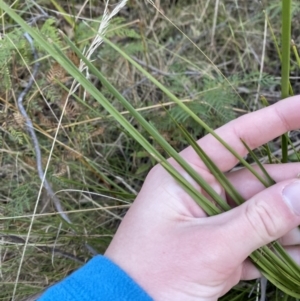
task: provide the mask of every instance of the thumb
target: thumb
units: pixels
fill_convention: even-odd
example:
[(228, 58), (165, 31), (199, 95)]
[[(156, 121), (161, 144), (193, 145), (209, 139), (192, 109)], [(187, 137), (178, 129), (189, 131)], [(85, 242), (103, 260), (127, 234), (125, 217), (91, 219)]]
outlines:
[[(262, 191), (240, 206), (231, 210), (226, 213), (225, 231), (228, 243), (232, 246), (231, 249), (242, 262), (247, 257), (255, 250), (279, 238), (300, 224), (300, 180), (292, 180), (278, 183)], [(224, 226), (224, 219), (222, 223)]]

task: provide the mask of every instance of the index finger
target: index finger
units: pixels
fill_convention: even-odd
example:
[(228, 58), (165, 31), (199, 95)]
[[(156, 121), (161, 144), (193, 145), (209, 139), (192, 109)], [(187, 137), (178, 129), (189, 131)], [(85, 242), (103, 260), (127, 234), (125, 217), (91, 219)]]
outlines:
[[(294, 130), (300, 128), (300, 96), (293, 96), (268, 107), (238, 118), (228, 123), (215, 131), (218, 135), (234, 149), (239, 155), (244, 156), (248, 153), (241, 140), (245, 141), (248, 146), (253, 149), (283, 134), (288, 131)], [(198, 143), (214, 162), (222, 172), (226, 172), (236, 165), (238, 161), (219, 141), (210, 134), (199, 140)], [(205, 166), (191, 146), (181, 152), (181, 154), (188, 162), (201, 168)]]

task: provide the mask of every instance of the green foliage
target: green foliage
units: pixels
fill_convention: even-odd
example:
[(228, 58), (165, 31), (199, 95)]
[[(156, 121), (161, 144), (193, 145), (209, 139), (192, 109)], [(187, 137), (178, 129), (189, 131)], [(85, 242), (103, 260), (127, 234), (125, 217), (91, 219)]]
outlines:
[(126, 19), (121, 17), (116, 17), (112, 19), (108, 27), (106, 38), (119, 37), (136, 39), (140, 39), (141, 38), (139, 33), (134, 29), (130, 28), (126, 25)]
[[(61, 40), (61, 36), (58, 29), (56, 24), (56, 20), (53, 18), (48, 18), (43, 24), (41, 28), (40, 29), (36, 29), (39, 31), (40, 35), (44, 37), (49, 43), (54, 43), (61, 47), (63, 46)], [(42, 51), (42, 49), (38, 43), (35, 43), (35, 47), (36, 47), (38, 51)]]
[[(110, 22), (107, 29), (106, 34), (106, 38), (114, 38), (125, 39), (127, 40), (124, 46), (124, 51), (129, 54), (132, 55), (142, 51), (142, 47), (141, 38), (140, 34), (134, 29), (126, 25), (126, 20), (121, 17), (114, 17)], [(80, 44), (80, 49), (82, 49), (89, 46), (93, 38), (96, 36), (102, 17), (91, 21), (80, 22), (76, 28), (76, 39)], [(99, 57), (104, 58), (107, 60), (111, 59), (112, 60), (116, 59), (117, 54), (113, 52), (107, 47), (103, 43), (103, 46), (97, 50), (95, 55)]]
[(28, 64), (30, 55), (30, 48), (26, 42), (23, 36), (23, 30), (17, 28), (4, 35), (0, 40), (0, 50), (1, 48), (0, 55), (0, 87), (6, 90), (10, 89), (12, 84), (10, 71), (12, 68), (13, 64), (15, 64), (15, 59), (22, 67), (24, 64)]
[(11, 140), (12, 141), (18, 143), (19, 145), (23, 145), (24, 141), (24, 133), (22, 131), (18, 130), (11, 126), (8, 129), (9, 137)]
[(2, 77), (2, 84), (5, 90), (8, 90), (11, 86), (12, 85), (10, 72), (8, 67), (7, 63), (5, 63), (2, 66), (1, 70), (0, 68), (0, 77)]
[[(140, 35), (134, 29), (130, 28), (126, 25), (126, 20), (121, 17), (114, 17), (110, 22), (107, 29), (106, 36), (107, 38), (118, 37), (126, 38), (139, 39)], [(96, 35), (100, 24), (102, 20), (102, 17), (98, 18), (89, 21), (80, 22), (76, 28), (76, 37), (78, 41), (92, 38)]]
[(232, 87), (237, 88), (243, 86), (241, 85), (245, 85), (249, 88), (255, 88), (259, 83), (262, 88), (271, 87), (274, 85), (279, 84), (279, 80), (274, 77), (273, 75), (265, 73), (259, 74), (261, 73), (255, 71), (248, 74), (242, 73), (235, 74), (229, 77), (228, 78), (229, 81), (232, 86)]
[[(242, 86), (249, 88), (257, 86), (260, 75), (256, 72), (248, 74), (236, 74), (230, 77), (226, 80), (220, 76), (214, 78), (206, 76), (202, 78), (201, 93), (197, 96), (195, 96), (193, 101), (185, 103), (187, 106), (212, 128), (216, 128), (236, 117), (236, 115), (232, 109), (233, 106), (239, 106), (241, 101), (240, 94), (239, 96), (236, 89)], [(177, 106), (169, 110), (172, 117), (179, 123), (183, 123), (189, 128), (199, 128), (198, 133), (196, 130), (196, 136), (201, 130), (198, 125), (196, 125), (190, 115), (178, 106)], [(279, 82), (272, 76), (264, 73), (261, 77), (260, 83), (261, 87), (269, 87)], [(192, 86), (193, 82), (189, 80), (189, 90), (193, 93), (197, 88), (198, 83), (194, 83), (194, 87)], [(181, 79), (180, 83), (184, 83), (188, 81), (184, 77), (185, 81)], [(172, 126), (171, 121), (170, 124)]]
[[(15, 28), (1, 37), (0, 42), (0, 87), (9, 90), (12, 86), (12, 76), (11, 71), (15, 68), (21, 67), (25, 65), (29, 65), (32, 57), (31, 48), (28, 43), (24, 36), (24, 31), (19, 28)], [(55, 24), (55, 19), (51, 18), (47, 19), (39, 30), (39, 33), (44, 37), (50, 42), (54, 42), (61, 46), (62, 46), (60, 33), (58, 29)], [(35, 46), (40, 53), (41, 50), (40, 45), (35, 42)]]
[(11, 201), (9, 205), (9, 211), (15, 215), (15, 216), (24, 214), (24, 212), (28, 212), (29, 209), (30, 211), (30, 203), (32, 203), (36, 200), (33, 199), (35, 196), (36, 189), (34, 188), (30, 182), (25, 183), (23, 182), (23, 183), (18, 185), (12, 190), (11, 195)]
[[(215, 81), (210, 78), (203, 78), (203, 94), (194, 101), (186, 105), (201, 118), (212, 126), (215, 127), (228, 121), (234, 118), (234, 114), (232, 110), (232, 106), (236, 104), (239, 99), (235, 92), (226, 84), (222, 78), (217, 78)], [(177, 122), (187, 124), (191, 122), (192, 118), (188, 114), (178, 107), (174, 107), (176, 108), (171, 109), (171, 114)]]
[[(55, 85), (51, 85), (46, 88), (48, 89), (45, 89), (44, 94), (45, 97), (49, 103), (56, 103), (60, 101), (61, 97), (61, 92)], [(37, 102), (35, 106), (35, 110), (41, 110), (41, 107)]]

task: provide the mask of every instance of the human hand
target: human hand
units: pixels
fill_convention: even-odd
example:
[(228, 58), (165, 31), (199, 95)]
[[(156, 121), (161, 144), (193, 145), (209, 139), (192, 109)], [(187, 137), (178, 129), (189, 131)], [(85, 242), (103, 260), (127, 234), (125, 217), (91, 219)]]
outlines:
[[(260, 273), (247, 258), (254, 250), (277, 239), (283, 244), (290, 254), (296, 258), (299, 251), (300, 233), (297, 227), (300, 223), (300, 180), (296, 179), (300, 169), (300, 163), (286, 164), (266, 165), (266, 169), (277, 184), (267, 189), (247, 170), (243, 169), (235, 172), (227, 172), (237, 164), (236, 158), (228, 151), (210, 134), (197, 142), (221, 170), (226, 173), (228, 178), (247, 202), (229, 211), (209, 218), (205, 213), (181, 187), (160, 165), (155, 166), (149, 173), (139, 194), (121, 224), (105, 255), (127, 272), (131, 277), (145, 289), (154, 300), (173, 301), (216, 300), (241, 280), (247, 280), (259, 277)], [(242, 139), (253, 149), (288, 131), (300, 128), (300, 96), (295, 96), (266, 108), (239, 118), (216, 130), (217, 134), (237, 151), (242, 157), (248, 153), (240, 139)], [(190, 146), (181, 152), (183, 158), (226, 200), (226, 193)], [(174, 160), (169, 160), (201, 193), (200, 189), (177, 164)]]

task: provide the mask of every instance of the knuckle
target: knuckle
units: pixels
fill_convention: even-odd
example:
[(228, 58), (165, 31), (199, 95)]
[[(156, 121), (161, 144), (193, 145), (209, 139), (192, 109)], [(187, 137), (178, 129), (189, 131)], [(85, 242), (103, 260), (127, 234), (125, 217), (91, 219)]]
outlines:
[(254, 231), (262, 240), (262, 242), (270, 242), (276, 239), (278, 235), (279, 230), (276, 222), (276, 218), (274, 213), (271, 209), (266, 202), (252, 202), (247, 206), (246, 211), (246, 217), (251, 227)]
[(285, 130), (286, 131), (290, 131), (292, 128), (289, 122), (289, 121), (283, 113), (275, 107), (274, 108), (275, 112), (278, 118), (280, 123), (282, 124)]

